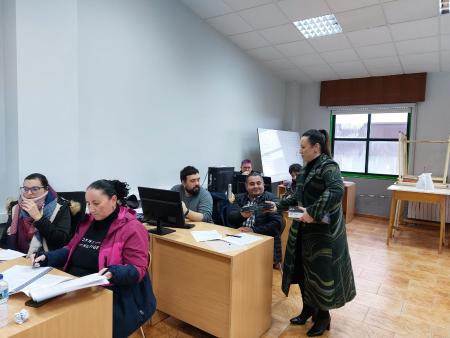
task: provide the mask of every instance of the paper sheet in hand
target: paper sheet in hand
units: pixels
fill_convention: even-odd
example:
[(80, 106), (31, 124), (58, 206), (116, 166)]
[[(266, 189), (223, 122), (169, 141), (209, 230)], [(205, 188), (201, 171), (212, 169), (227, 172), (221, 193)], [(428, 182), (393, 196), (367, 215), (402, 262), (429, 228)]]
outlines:
[(81, 289), (93, 286), (109, 284), (109, 281), (102, 275), (98, 275), (98, 273), (94, 273), (86, 276), (62, 282), (50, 288), (42, 288), (34, 289), (29, 292), (30, 296), (35, 302), (39, 302), (47, 299), (52, 298), (65, 293)]
[(46, 274), (53, 268), (51, 267), (46, 267), (34, 268), (29, 265), (16, 265), (4, 271), (3, 274), (4, 279), (8, 282), (9, 290), (9, 294), (13, 294), (18, 292), (28, 285), (32, 283)]
[(241, 237), (236, 237), (230, 236), (224, 237), (223, 240), (233, 244), (240, 245), (247, 245), (255, 242), (262, 239), (261, 237), (254, 235), (249, 234), (242, 232), (235, 236), (239, 236)]
[(218, 241), (214, 241), (206, 242), (206, 243), (209, 248), (213, 250), (221, 253), (231, 251), (237, 250), (241, 250), (246, 247), (241, 245), (237, 245), (232, 243), (227, 242), (223, 240), (216, 240)]
[(32, 283), (25, 287), (21, 290), (24, 294), (30, 297), (30, 291), (35, 290), (42, 288), (50, 288), (54, 286), (55, 285), (67, 280), (75, 277), (46, 274)]
[(191, 231), (191, 233), (195, 240), (198, 242), (208, 241), (216, 239), (221, 239), (222, 237), (222, 235), (216, 230), (211, 230), (209, 231)]
[(16, 258), (25, 256), (25, 254), (21, 252), (16, 251), (14, 250), (6, 249), (4, 250), (0, 250), (0, 261), (6, 261), (11, 260)]

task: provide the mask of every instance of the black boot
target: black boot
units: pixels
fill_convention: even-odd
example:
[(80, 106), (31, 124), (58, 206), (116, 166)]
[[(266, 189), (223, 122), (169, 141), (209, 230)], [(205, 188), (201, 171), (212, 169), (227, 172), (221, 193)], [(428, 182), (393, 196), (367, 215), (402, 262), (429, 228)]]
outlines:
[(303, 307), (301, 313), (297, 316), (293, 318), (290, 319), (291, 324), (296, 325), (304, 325), (309, 318), (310, 317), (312, 317), (313, 322), (316, 318), (316, 313), (315, 309), (309, 306), (310, 305), (303, 304)]
[(330, 330), (330, 326), (331, 318), (329, 312), (330, 311), (319, 311), (315, 322), (311, 329), (307, 332), (307, 336), (310, 337), (321, 336), (325, 331), (326, 330)]

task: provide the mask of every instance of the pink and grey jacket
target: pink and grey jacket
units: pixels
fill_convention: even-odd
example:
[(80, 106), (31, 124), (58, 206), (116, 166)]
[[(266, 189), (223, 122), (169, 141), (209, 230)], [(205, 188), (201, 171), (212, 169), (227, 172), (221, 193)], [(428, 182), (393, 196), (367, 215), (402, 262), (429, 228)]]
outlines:
[[(149, 261), (149, 244), (148, 233), (142, 224), (136, 219), (134, 211), (125, 207), (120, 207), (117, 219), (113, 221), (104, 240), (103, 240), (99, 250), (99, 258), (98, 265), (100, 270), (106, 266), (112, 274), (111, 283), (108, 287), (113, 291), (113, 336), (118, 338), (128, 336), (148, 319), (156, 309), (156, 300), (153, 293), (149, 276), (147, 272)], [(80, 225), (71, 241), (63, 248), (45, 253), (48, 265), (56, 267), (64, 266), (65, 271), (68, 267), (72, 255), (94, 220), (90, 214)]]

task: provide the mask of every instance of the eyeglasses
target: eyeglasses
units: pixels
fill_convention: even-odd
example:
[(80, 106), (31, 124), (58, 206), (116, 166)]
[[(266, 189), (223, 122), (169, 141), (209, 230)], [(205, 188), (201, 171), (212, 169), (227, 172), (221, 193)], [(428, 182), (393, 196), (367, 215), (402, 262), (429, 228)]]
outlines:
[(35, 186), (30, 188), (26, 187), (20, 187), (20, 189), (21, 193), (25, 193), (30, 192), (35, 193), (39, 191), (41, 189), (45, 187), (42, 186)]

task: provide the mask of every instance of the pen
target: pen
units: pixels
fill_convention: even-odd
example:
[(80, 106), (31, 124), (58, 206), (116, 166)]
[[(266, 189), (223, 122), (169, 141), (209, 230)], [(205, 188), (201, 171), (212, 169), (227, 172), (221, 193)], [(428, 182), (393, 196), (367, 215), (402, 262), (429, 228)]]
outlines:
[(241, 238), (243, 236), (239, 235), (227, 234), (225, 235), (231, 237)]

